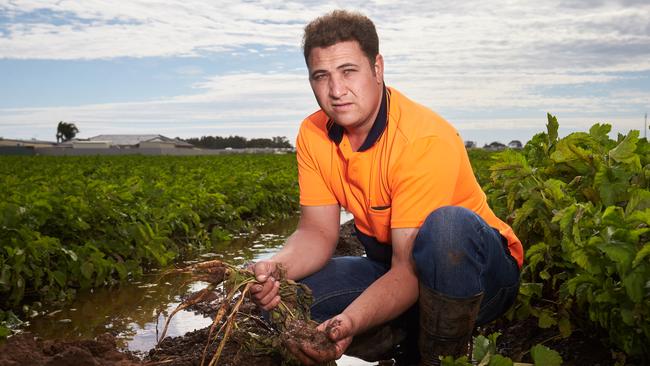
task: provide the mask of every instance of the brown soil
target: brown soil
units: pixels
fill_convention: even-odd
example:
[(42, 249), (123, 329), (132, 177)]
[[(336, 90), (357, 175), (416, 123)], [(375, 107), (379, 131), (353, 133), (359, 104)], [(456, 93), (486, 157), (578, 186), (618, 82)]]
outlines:
[[(48, 366), (88, 365), (93, 366), (129, 366), (140, 365), (149, 366), (158, 365), (189, 366), (200, 365), (208, 336), (209, 328), (188, 333), (182, 337), (166, 338), (157, 348), (152, 350), (141, 361), (127, 352), (118, 351), (113, 335), (105, 334), (93, 340), (71, 341), (62, 340), (44, 341), (29, 334), (22, 334), (11, 337), (5, 343), (0, 345), (0, 365), (13, 366), (23, 365)], [(496, 331), (502, 333), (498, 341), (499, 352), (517, 362), (531, 362), (528, 350), (537, 343), (542, 343), (560, 353), (566, 366), (579, 365), (609, 366), (615, 364), (617, 354), (613, 352), (600, 341), (606, 337), (595, 332), (576, 330), (570, 338), (563, 339), (558, 336), (557, 331), (540, 329), (531, 319), (517, 322), (497, 321), (481, 329), (482, 334), (489, 334)], [(256, 356), (246, 351), (237, 341), (237, 337), (233, 337), (223, 350), (219, 365), (231, 366), (240, 365), (273, 366), (282, 364), (279, 359), (266, 356)], [(351, 221), (342, 226), (341, 236), (336, 255), (363, 255), (363, 248), (354, 235), (354, 228)], [(216, 293), (209, 301), (191, 306), (192, 311), (204, 314), (214, 315), (224, 294)], [(314, 332), (312, 328), (297, 324), (298, 333), (328, 348), (331, 344), (323, 333)], [(242, 321), (241, 329), (260, 328), (254, 317)], [(245, 313), (256, 315), (258, 311), (253, 304), (248, 301), (240, 309)], [(214, 353), (218, 342), (214, 342), (207, 353), (209, 358)], [(626, 365), (642, 365), (632, 361), (628, 359)], [(390, 365), (391, 361), (378, 363), (382, 365)]]
[[(206, 342), (208, 340), (209, 328), (204, 328), (187, 334), (181, 337), (167, 338), (155, 349), (151, 350), (145, 358), (144, 366), (162, 365), (185, 366), (199, 366), (201, 363)], [(247, 365), (266, 366), (275, 366), (280, 364), (280, 360), (267, 356), (254, 356), (242, 350), (237, 342), (228, 342), (223, 351), (218, 364), (225, 366), (243, 366)], [(214, 342), (209, 349), (206, 356), (205, 365), (209, 364), (211, 356), (215, 353), (218, 342)]]
[(341, 226), (338, 243), (334, 255), (337, 256), (360, 256), (365, 253), (364, 249), (360, 241), (356, 238), (354, 224), (354, 220), (350, 220), (342, 225)]
[(140, 361), (128, 354), (117, 351), (115, 339), (112, 335), (108, 334), (101, 335), (94, 340), (70, 341), (61, 340), (45, 341), (39, 339), (28, 333), (24, 333), (9, 338), (0, 348), (0, 365), (11, 366), (27, 365), (34, 366), (128, 366), (142, 365)]

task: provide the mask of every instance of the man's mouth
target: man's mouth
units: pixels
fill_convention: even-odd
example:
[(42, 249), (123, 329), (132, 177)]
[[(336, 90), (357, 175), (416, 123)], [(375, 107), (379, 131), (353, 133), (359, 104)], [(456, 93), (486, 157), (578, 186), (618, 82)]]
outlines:
[(350, 103), (339, 103), (335, 104), (332, 104), (332, 108), (335, 110), (343, 110), (348, 109), (354, 104)]

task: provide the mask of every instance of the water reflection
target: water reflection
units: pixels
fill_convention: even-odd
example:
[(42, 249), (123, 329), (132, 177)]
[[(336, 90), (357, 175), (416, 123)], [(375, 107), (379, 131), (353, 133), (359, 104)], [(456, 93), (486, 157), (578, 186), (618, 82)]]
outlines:
[[(186, 277), (178, 276), (161, 276), (161, 272), (153, 272), (134, 282), (127, 283), (111, 288), (102, 288), (79, 294), (72, 303), (63, 308), (53, 308), (46, 310), (46, 315), (32, 319), (26, 330), (36, 334), (45, 339), (59, 338), (74, 339), (83, 339), (92, 338), (107, 331), (119, 335), (120, 344), (134, 351), (147, 351), (156, 344), (156, 316), (160, 313), (158, 329), (161, 330), (166, 316), (179, 304), (181, 295), (203, 288), (205, 284), (198, 282), (188, 283)], [(268, 257), (278, 250), (288, 235), (292, 233), (297, 224), (297, 218), (293, 217), (263, 226), (255, 233), (241, 235), (228, 242), (219, 243), (207, 251), (193, 253), (194, 259), (189, 262), (219, 258), (235, 265)], [(181, 311), (172, 319), (168, 332), (169, 336), (178, 336), (190, 331), (208, 326), (211, 320), (187, 311)]]

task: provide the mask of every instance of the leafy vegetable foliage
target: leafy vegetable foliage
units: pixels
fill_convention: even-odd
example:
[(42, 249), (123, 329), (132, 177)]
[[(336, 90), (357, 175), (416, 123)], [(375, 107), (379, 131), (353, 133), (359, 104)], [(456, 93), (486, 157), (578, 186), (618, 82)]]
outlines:
[(293, 214), (298, 208), (298, 193), (294, 155), (229, 155), (192, 157), (99, 156), (93, 157), (0, 157), (0, 309), (0, 322), (12, 314), (9, 309), (28, 317), (44, 301), (66, 300), (73, 296), (76, 290), (111, 284), (138, 276), (149, 268), (166, 265), (180, 254), (229, 239), (232, 234), (246, 230), (263, 221)]
[(650, 225), (650, 144), (644, 139), (639, 139), (639, 131), (632, 131), (626, 136), (621, 135), (615, 140), (609, 138), (610, 124), (596, 124), (587, 132), (577, 132), (559, 139), (557, 118), (548, 115), (547, 133), (536, 134), (521, 152), (509, 150), (496, 154), (491, 170), (490, 183), (485, 187), (495, 213), (509, 222), (526, 248), (526, 260), (522, 273), (522, 286), (514, 315), (521, 318), (534, 315), (542, 328), (557, 326), (563, 336), (569, 336), (576, 324), (594, 324), (605, 329), (613, 343), (630, 355), (650, 354)]
[(456, 359), (451, 356), (442, 357), (441, 366), (471, 366), (475, 365), (482, 366), (560, 366), (563, 361), (559, 353), (543, 345), (539, 344), (532, 347), (530, 351), (533, 363), (527, 363), (513, 362), (510, 358), (500, 355), (497, 350), (497, 339), (501, 334), (497, 332), (487, 336), (481, 335), (473, 338), (472, 357), (473, 362), (469, 360), (466, 355)]

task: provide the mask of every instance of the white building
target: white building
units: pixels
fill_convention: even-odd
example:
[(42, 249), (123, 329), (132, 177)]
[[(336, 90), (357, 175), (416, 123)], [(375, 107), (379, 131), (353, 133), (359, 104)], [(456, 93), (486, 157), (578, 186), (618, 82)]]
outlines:
[(172, 149), (176, 148), (191, 149), (195, 147), (185, 141), (169, 138), (165, 136), (157, 134), (148, 134), (146, 135), (99, 135), (83, 140), (75, 140), (71, 141), (73, 148), (83, 147), (104, 148), (135, 149), (133, 148), (152, 149)]

